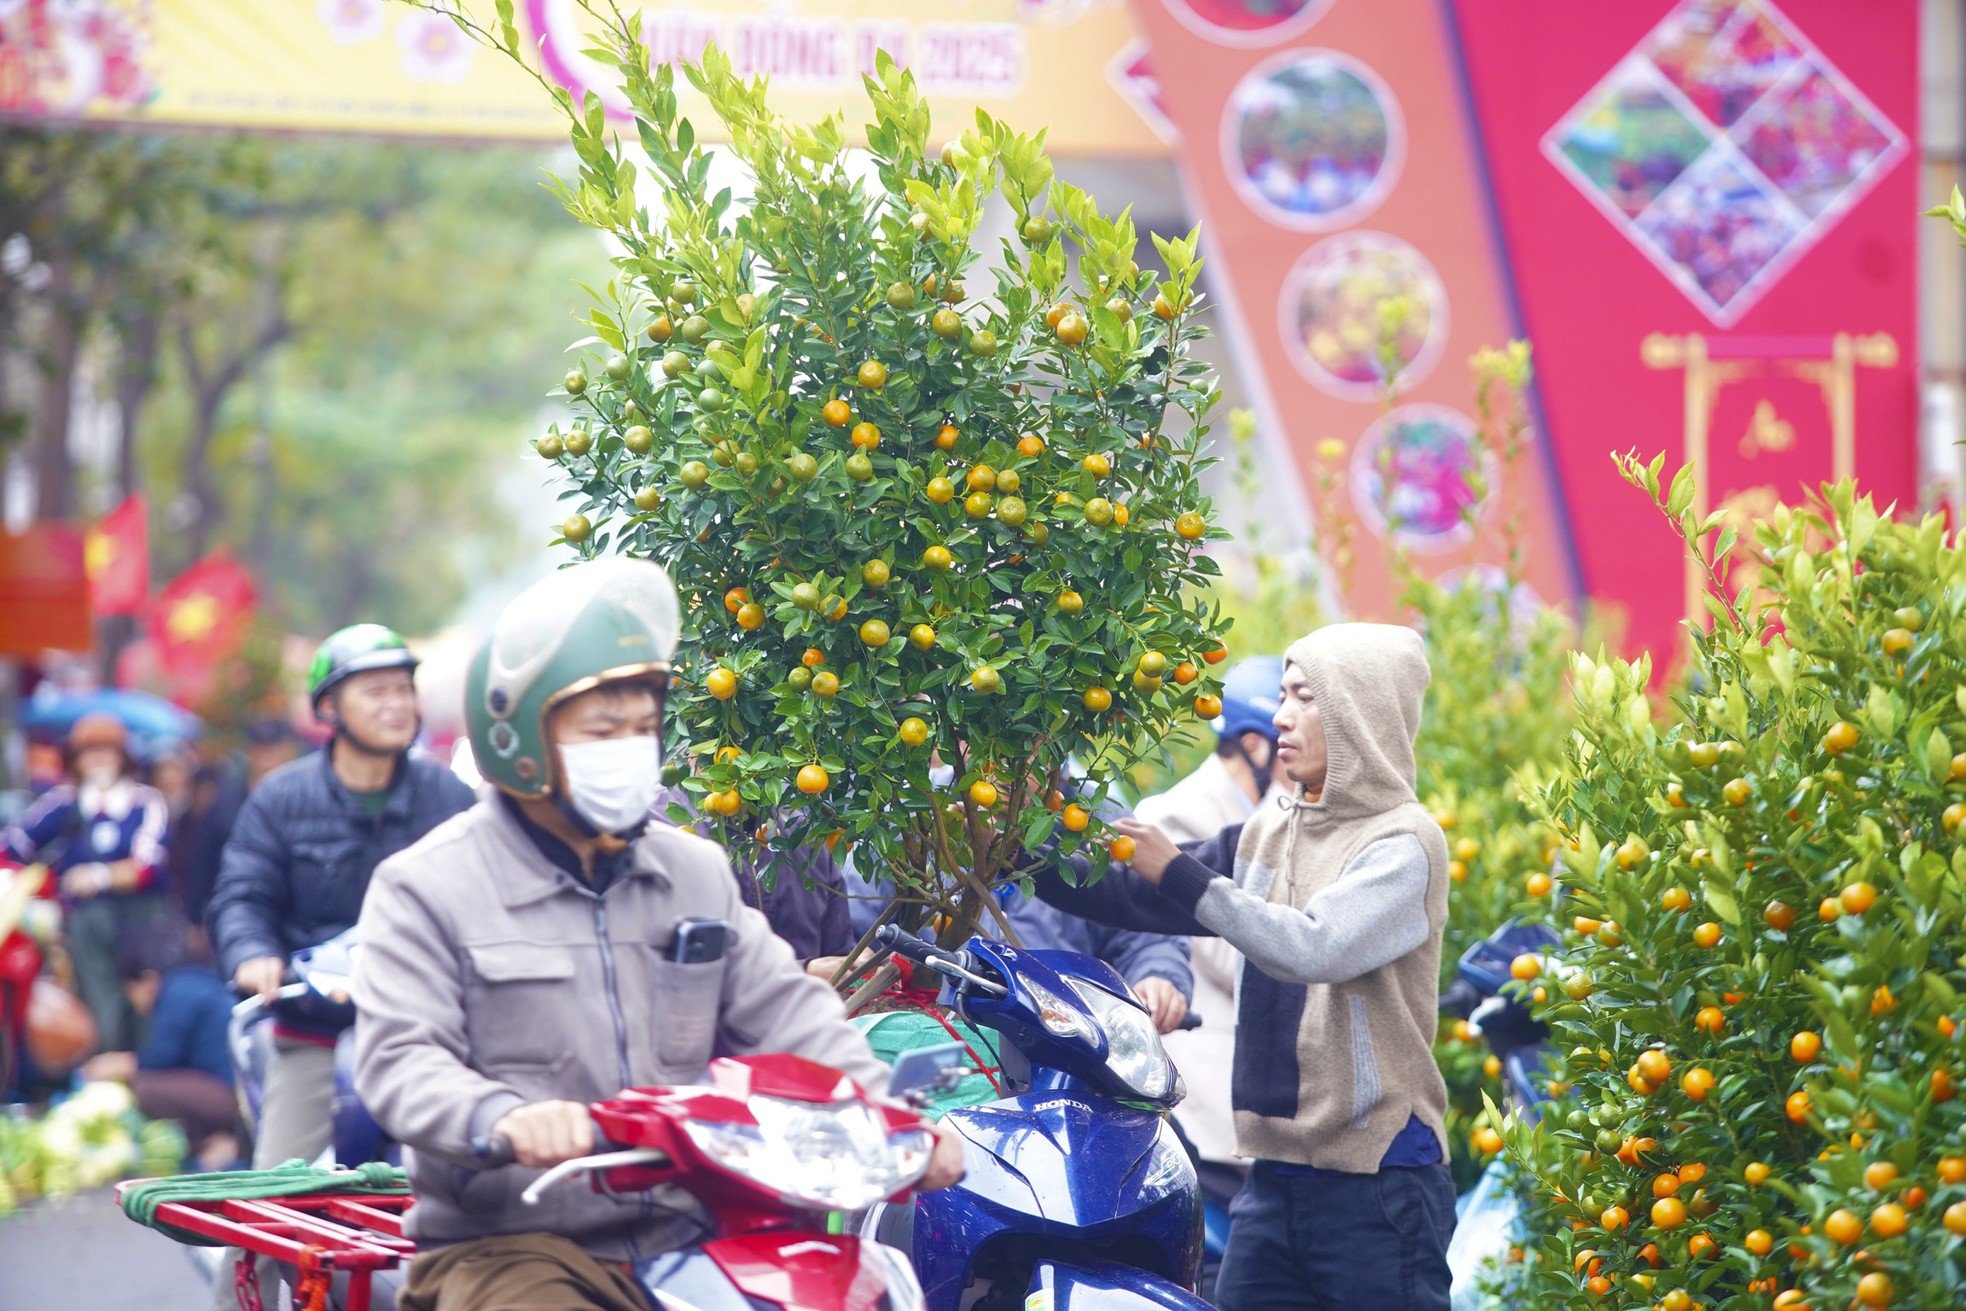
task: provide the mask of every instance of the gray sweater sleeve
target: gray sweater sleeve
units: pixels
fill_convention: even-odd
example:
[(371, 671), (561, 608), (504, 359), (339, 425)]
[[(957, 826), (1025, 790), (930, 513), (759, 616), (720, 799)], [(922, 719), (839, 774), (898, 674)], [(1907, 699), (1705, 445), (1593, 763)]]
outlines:
[(1429, 872), (1426, 854), (1417, 836), (1399, 834), (1371, 842), (1353, 858), (1335, 881), (1314, 895), (1302, 910), (1268, 901), (1219, 876), (1209, 879), (1194, 903), (1194, 917), (1243, 953), (1252, 964), (1280, 983), (1341, 983), (1362, 976), (1420, 947), (1429, 932), (1426, 903)]

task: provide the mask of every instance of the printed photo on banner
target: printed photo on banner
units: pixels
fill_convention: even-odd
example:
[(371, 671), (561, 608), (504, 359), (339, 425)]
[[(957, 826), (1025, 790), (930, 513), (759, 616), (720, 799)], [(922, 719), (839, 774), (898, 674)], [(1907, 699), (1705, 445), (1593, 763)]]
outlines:
[(1423, 553), (1439, 553), (1459, 548), (1472, 539), (1476, 522), (1493, 495), (1498, 470), (1492, 454), (1481, 442), (1472, 419), (1449, 407), (1435, 404), (1411, 404), (1398, 407), (1370, 426), (1352, 451), (1349, 482), (1352, 500), (1363, 522), (1378, 536)]
[(1308, 28), (1329, 10), (1332, 0), (1163, 0), (1170, 13), (1187, 29), (1220, 45), (1245, 47), (1275, 44)]
[(1703, 300), (1723, 311), (1750, 290), (1802, 231), (1796, 213), (1755, 176), (1730, 157), (1715, 151), (1702, 159), (1638, 219), (1637, 228), (1663, 256), (1679, 280), (1691, 283), (1695, 300)]
[(1688, 0), (1676, 8), (1547, 134), (1544, 153), (1716, 324), (1730, 326), (1906, 151), (1906, 139), (1773, 4), (1757, 0)]
[(1662, 85), (1655, 69), (1640, 60), (1627, 61), (1563, 128), (1556, 143), (1562, 158), (1587, 186), (1587, 192), (1625, 216), (1637, 217), (1711, 145), (1712, 135), (1685, 113)]
[(1794, 68), (1802, 56), (1801, 48), (1767, 7), (1748, 0), (1694, 0), (1673, 11), (1654, 31), (1642, 48), (1650, 61), (1708, 121), (1725, 127), (1734, 124), (1763, 95)]
[(1812, 59), (1799, 67), (1799, 74), (1760, 103), (1729, 133), (1750, 162), (1805, 215), (1815, 219), (1843, 202), (1865, 175), (1894, 151), (1894, 136), (1890, 126), (1847, 92), (1844, 84)]
[(154, 21), (149, 6), (132, 3), (48, 4), (27, 0), (0, 0), (0, 112), (72, 116), (107, 107), (137, 111), (156, 95)]
[(1404, 127), (1393, 95), (1379, 75), (1349, 57), (1327, 50), (1305, 50), (1282, 55), (1249, 72), (1229, 98), (1222, 127), (1222, 158), (1231, 184), (1250, 207), (1278, 225), (1314, 230), (1328, 230), (1356, 222), (1377, 207), (1397, 180), (1404, 153)]
[(1382, 232), (1348, 232), (1323, 240), (1306, 252), (1284, 280), (1279, 305), (1279, 324), (1293, 362), (1312, 385), (1339, 399), (1369, 402), (1383, 400), (1389, 359), (1401, 390), (1421, 381), (1437, 362), (1449, 333), (1446, 290), (1432, 265), (1411, 244)]

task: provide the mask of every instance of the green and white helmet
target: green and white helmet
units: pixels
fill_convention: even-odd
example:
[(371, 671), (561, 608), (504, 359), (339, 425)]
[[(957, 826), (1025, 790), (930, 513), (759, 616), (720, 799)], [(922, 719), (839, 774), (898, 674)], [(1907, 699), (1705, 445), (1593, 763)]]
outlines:
[(353, 675), (374, 670), (399, 669), (414, 671), (419, 662), (394, 630), (381, 624), (363, 623), (341, 628), (323, 641), (311, 661), (308, 673), (309, 703), (317, 719), (327, 720), (321, 709), (322, 697)]
[(576, 564), (536, 583), (506, 606), (472, 659), (465, 687), (467, 732), (481, 776), (512, 796), (534, 799), (549, 797), (560, 787), (546, 733), (547, 717), (558, 703), (607, 682), (640, 681), (661, 692), (667, 688), (670, 659), (681, 632), (679, 601), (665, 569), (651, 562), (620, 557), (606, 557)]

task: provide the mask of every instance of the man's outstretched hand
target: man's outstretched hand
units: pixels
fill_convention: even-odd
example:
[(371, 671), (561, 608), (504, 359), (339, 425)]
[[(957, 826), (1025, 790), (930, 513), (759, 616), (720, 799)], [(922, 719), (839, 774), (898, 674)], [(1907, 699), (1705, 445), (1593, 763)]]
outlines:
[(531, 1168), (544, 1169), (594, 1152), (594, 1127), (588, 1108), (584, 1103), (568, 1101), (549, 1101), (519, 1106), (501, 1117), (493, 1127), (493, 1135), (503, 1135), (512, 1145), (517, 1164)]
[(1136, 844), (1135, 851), (1128, 865), (1149, 882), (1158, 885), (1168, 866), (1180, 852), (1171, 838), (1157, 826), (1129, 816), (1115, 819), (1113, 826), (1122, 835), (1133, 838)]
[(1134, 985), (1134, 990), (1148, 1010), (1158, 1033), (1165, 1035), (1180, 1027), (1189, 1010), (1188, 998), (1169, 980), (1156, 976), (1151, 976)]
[(961, 1181), (965, 1173), (962, 1139), (951, 1126), (945, 1123), (938, 1123), (930, 1127), (936, 1139), (928, 1169), (916, 1187), (916, 1191), (923, 1192), (935, 1191), (949, 1187)]

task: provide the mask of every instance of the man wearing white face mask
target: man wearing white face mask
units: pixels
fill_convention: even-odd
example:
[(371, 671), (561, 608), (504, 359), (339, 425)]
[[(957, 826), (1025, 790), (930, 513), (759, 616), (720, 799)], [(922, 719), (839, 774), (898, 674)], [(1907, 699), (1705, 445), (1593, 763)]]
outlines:
[[(659, 785), (662, 709), (681, 616), (667, 574), (651, 563), (614, 558), (578, 564), (531, 588), (507, 607), (473, 660), (466, 682), (466, 720), (474, 758), (490, 788), (478, 803), (378, 869), (357, 928), (364, 947), (356, 967), (357, 1089), (380, 1125), (407, 1148), (405, 1163), (417, 1198), (407, 1224), (420, 1249), (397, 1305), (405, 1311), (645, 1307), (629, 1264), (694, 1241), (706, 1219), (689, 1195), (668, 1187), (646, 1194), (558, 1188), (530, 1207), (519, 1196), (540, 1170), (594, 1150), (589, 1104), (629, 1087), (699, 1082), (712, 1055), (789, 1052), (831, 1065), (878, 1092), (887, 1076), (825, 983), (806, 975), (760, 913), (744, 904), (720, 846), (649, 818)], [(960, 1144), (945, 1135), (924, 1186), (941, 1187), (961, 1175)], [(517, 1164), (485, 1169), (494, 1138), (510, 1141)]]

